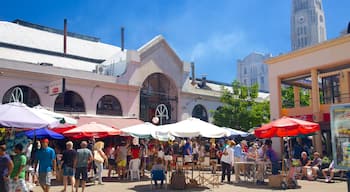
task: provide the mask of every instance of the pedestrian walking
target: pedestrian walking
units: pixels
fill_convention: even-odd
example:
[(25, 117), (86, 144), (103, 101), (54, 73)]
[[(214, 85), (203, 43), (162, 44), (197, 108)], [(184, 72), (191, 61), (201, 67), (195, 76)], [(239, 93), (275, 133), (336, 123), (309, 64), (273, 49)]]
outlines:
[(9, 192), (9, 177), (12, 172), (13, 168), (13, 163), (9, 155), (7, 154), (6, 153), (6, 145), (3, 141), (1, 144), (0, 142), (0, 191), (3, 192)]
[(51, 184), (51, 177), (55, 175), (56, 173), (56, 158), (55, 151), (50, 147), (49, 146), (49, 140), (47, 139), (43, 139), (39, 142), (41, 143), (41, 148), (35, 152), (35, 171), (39, 163), (39, 182), (44, 192), (49, 192), (49, 191)]
[(23, 146), (22, 144), (18, 144), (16, 145), (15, 146), (14, 151), (16, 154), (13, 159), (13, 161), (14, 167), (10, 177), (10, 191), (13, 192), (19, 191), (24, 192), (28, 192), (25, 181), (25, 169), (27, 161), (27, 159), (25, 155), (23, 153)]
[(72, 141), (68, 141), (66, 144), (66, 149), (63, 153), (61, 162), (63, 170), (63, 181), (64, 189), (61, 191), (64, 192), (66, 191), (68, 178), (70, 179), (70, 182), (72, 187), (71, 191), (73, 192), (74, 191), (75, 181), (75, 173), (77, 157), (77, 153), (73, 148), (73, 143)]
[(86, 141), (82, 141), (81, 144), (81, 148), (77, 150), (77, 159), (75, 176), (76, 182), (75, 189), (76, 187), (76, 192), (78, 192), (79, 184), (81, 179), (82, 192), (84, 192), (85, 188), (85, 185), (88, 178), (88, 164), (93, 162), (93, 158), (92, 153), (87, 147), (88, 145)]

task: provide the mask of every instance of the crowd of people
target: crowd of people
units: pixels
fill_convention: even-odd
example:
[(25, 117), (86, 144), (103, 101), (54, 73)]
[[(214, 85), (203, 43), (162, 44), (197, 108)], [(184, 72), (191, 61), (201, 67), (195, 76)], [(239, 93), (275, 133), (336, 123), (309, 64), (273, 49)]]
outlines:
[[(49, 143), (52, 144), (48, 139), (43, 139), (35, 145), (22, 146), (21, 144), (17, 144), (14, 151), (15, 155), (11, 158), (6, 152), (6, 147), (5, 143), (0, 143), (0, 190), (6, 192), (14, 192), (19, 189), (24, 192), (30, 191), (25, 183), (30, 179), (29, 172), (34, 172), (32, 182), (37, 182), (42, 188), (44, 192), (48, 192), (50, 188), (52, 176), (58, 176), (62, 174), (63, 178), (63, 192), (68, 190), (78, 192), (81, 185), (81, 191), (85, 191), (85, 184), (89, 179), (102, 185), (103, 169), (108, 169), (106, 179), (113, 177), (122, 180), (127, 178), (129, 166), (133, 162), (137, 162), (141, 177), (145, 176), (145, 172), (149, 171), (151, 173), (157, 170), (161, 170), (165, 172), (173, 169), (176, 164), (177, 157), (182, 157), (185, 164), (190, 163), (201, 164), (205, 158), (210, 158), (211, 170), (214, 174), (218, 166), (216, 165), (221, 165), (221, 183), (227, 178), (227, 182), (231, 184), (231, 176), (235, 162), (243, 162), (247, 161), (260, 162), (269, 162), (272, 174), (279, 174), (280, 164), (280, 160), (277, 154), (272, 147), (272, 140), (267, 140), (263, 141), (259, 140), (248, 142), (244, 140), (235, 142), (234, 140), (212, 140), (212, 141), (197, 139), (188, 139), (163, 142), (156, 140), (150, 140), (131, 138), (127, 137), (116, 142), (116, 140), (97, 141), (93, 140), (77, 142), (67, 141), (63, 150), (58, 144), (49, 146)], [(313, 152), (313, 160), (310, 160), (307, 152), (301, 151), (298, 165), (290, 168), (293, 172), (301, 174), (301, 178), (311, 177), (308, 173), (311, 169), (313, 181), (317, 177), (317, 174), (320, 170), (321, 160), (317, 152)], [(235, 171), (235, 180), (239, 181), (242, 175), (249, 177), (256, 174), (257, 184), (263, 184), (266, 171), (266, 166), (252, 166), (241, 164)], [(330, 167), (326, 170), (322, 170), (327, 182), (331, 181), (334, 174), (334, 167)], [(161, 186), (164, 179), (154, 178), (156, 186), (157, 180), (161, 180)], [(329, 172), (331, 177), (325, 175)], [(67, 189), (70, 182), (71, 188)]]

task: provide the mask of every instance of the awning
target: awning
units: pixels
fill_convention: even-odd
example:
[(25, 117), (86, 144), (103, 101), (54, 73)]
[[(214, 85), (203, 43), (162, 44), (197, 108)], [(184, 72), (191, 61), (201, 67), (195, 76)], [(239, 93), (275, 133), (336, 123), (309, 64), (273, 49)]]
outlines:
[(131, 118), (115, 117), (97, 116), (79, 116), (77, 125), (78, 127), (85, 124), (92, 122), (94, 122), (102, 124), (119, 129), (127, 127), (144, 123), (143, 121), (135, 118)]

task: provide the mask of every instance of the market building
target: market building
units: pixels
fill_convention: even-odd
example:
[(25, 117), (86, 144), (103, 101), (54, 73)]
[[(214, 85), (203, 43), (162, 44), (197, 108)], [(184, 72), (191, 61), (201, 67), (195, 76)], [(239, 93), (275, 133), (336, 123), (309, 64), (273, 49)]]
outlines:
[[(189, 63), (182, 61), (162, 36), (158, 36), (148, 42), (137, 50), (129, 50), (100, 42), (98, 38), (68, 32), (66, 26), (63, 31), (22, 21), (17, 20), (13, 22), (0, 21), (0, 98), (2, 103), (13, 101), (12, 95), (18, 92), (18, 86), (23, 93), (23, 102), (30, 106), (41, 105), (52, 110), (81, 118), (85, 116), (104, 116), (130, 118), (134, 118), (150, 122), (156, 115), (162, 124), (176, 122), (192, 116), (207, 121), (212, 121), (211, 110), (216, 110), (221, 104), (219, 100), (223, 86), (230, 87), (230, 84), (219, 83), (208, 80), (195, 78), (194, 66)], [(261, 93), (260, 99), (268, 99), (268, 94)], [(64, 93), (58, 94), (62, 89), (64, 84)]]

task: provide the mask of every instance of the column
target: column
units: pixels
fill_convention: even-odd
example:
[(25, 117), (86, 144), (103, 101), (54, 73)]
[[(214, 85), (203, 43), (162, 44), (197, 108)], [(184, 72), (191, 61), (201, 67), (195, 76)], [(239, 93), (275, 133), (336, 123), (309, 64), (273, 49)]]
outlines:
[(299, 108), (300, 106), (300, 98), (299, 87), (295, 86), (293, 86), (294, 98), (294, 106), (295, 108)]
[[(312, 102), (313, 118), (314, 122), (319, 123), (320, 121), (320, 98), (319, 93), (318, 76), (317, 69), (313, 69), (311, 70), (312, 86), (312, 90), (311, 88), (312, 96)], [(321, 131), (318, 131), (314, 137), (313, 138), (314, 146), (316, 151), (320, 153), (322, 157), (322, 148)]]

